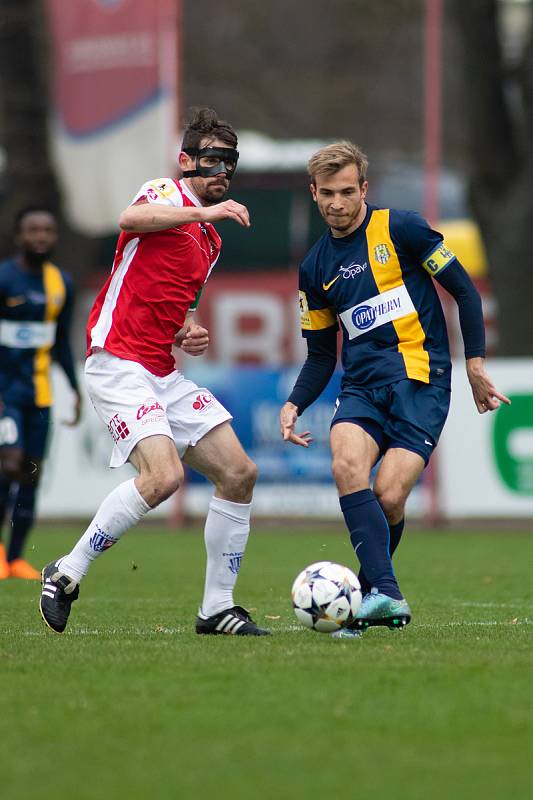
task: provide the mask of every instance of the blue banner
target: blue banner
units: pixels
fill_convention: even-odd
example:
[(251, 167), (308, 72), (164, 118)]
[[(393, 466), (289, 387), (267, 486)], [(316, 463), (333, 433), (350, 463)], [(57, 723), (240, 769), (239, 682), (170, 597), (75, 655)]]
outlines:
[[(331, 460), (329, 444), (329, 429), (340, 384), (340, 373), (336, 373), (320, 397), (299, 419), (297, 431), (310, 430), (313, 442), (308, 449), (282, 441), (279, 426), (279, 411), (291, 391), (300, 368), (273, 369), (249, 366), (187, 366), (186, 377), (196, 382), (198, 386), (208, 388), (234, 417), (233, 427), (246, 452), (259, 468), (259, 484), (294, 482), (326, 483), (331, 484)], [(204, 481), (199, 475), (190, 470), (189, 478), (191, 482)]]

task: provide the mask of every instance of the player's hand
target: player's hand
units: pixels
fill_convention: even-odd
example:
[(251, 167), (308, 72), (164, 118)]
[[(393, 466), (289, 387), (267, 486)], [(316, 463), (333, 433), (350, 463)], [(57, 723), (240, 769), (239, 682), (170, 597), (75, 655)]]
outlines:
[(73, 416), (71, 420), (62, 420), (62, 424), (68, 427), (72, 427), (76, 426), (79, 422), (81, 418), (82, 406), (82, 399), (80, 394), (77, 390), (74, 393), (74, 412)]
[(227, 219), (233, 220), (242, 226), (249, 228), (251, 224), (248, 209), (243, 205), (232, 200), (227, 200), (211, 206), (205, 206), (200, 209), (203, 221), (211, 223)]
[(467, 359), (466, 364), (467, 374), (471, 387), (476, 407), (480, 414), (498, 409), (502, 403), (509, 405), (511, 404), (510, 399), (497, 391), (485, 369), (483, 358), (475, 358)]
[(196, 323), (191, 323), (176, 335), (175, 340), (176, 345), (182, 349), (182, 351), (192, 356), (197, 356), (201, 355), (207, 350), (209, 343), (209, 337), (207, 329), (204, 328)]
[(297, 412), (297, 406), (287, 401), (281, 409), (280, 414), (280, 428), (282, 437), (284, 441), (289, 441), (293, 443), (307, 448), (312, 441), (309, 430), (298, 434), (294, 430), (298, 417)]

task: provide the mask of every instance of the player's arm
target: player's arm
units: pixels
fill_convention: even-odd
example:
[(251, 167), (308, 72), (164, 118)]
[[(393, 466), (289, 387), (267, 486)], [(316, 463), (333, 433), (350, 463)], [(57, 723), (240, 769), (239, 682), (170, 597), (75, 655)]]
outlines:
[(71, 280), (63, 274), (65, 282), (66, 293), (65, 304), (57, 319), (56, 339), (52, 351), (52, 357), (61, 366), (74, 393), (74, 413), (73, 420), (64, 424), (75, 425), (80, 421), (82, 404), (81, 396), (77, 379), (74, 359), (70, 342), (70, 332), (74, 299), (74, 293)]
[(307, 448), (311, 441), (309, 430), (298, 434), (294, 431), (298, 416), (319, 397), (329, 381), (335, 369), (337, 358), (337, 336), (338, 324), (335, 311), (327, 305), (327, 300), (316, 286), (318, 278), (317, 263), (312, 258), (303, 262), (300, 269), (299, 290), (300, 318), (302, 334), (307, 341), (308, 353), (306, 359), (290, 395), (280, 412), (280, 428), (283, 439)]
[(458, 260), (455, 257), (447, 267), (435, 275), (435, 280), (453, 296), (458, 306), (460, 324), (464, 347), (467, 375), (471, 386), (475, 404), (480, 414), (497, 409), (501, 402), (509, 404), (509, 399), (497, 391), (485, 369), (485, 335), (481, 299), (470, 277)]
[(169, 229), (196, 222), (215, 222), (227, 219), (233, 220), (244, 227), (250, 227), (249, 213), (245, 206), (232, 200), (227, 200), (223, 202), (209, 207), (197, 206), (188, 207), (182, 206), (165, 205), (141, 199), (124, 210), (120, 216), (119, 221), (120, 228), (127, 232), (154, 232)]
[(312, 440), (308, 431), (298, 434), (294, 430), (298, 416), (319, 397), (331, 378), (335, 369), (337, 360), (337, 328), (330, 328), (307, 338), (308, 354), (291, 393), (287, 401), (280, 411), (280, 428), (283, 439), (307, 448)]
[(471, 386), (476, 407), (480, 413), (499, 408), (500, 402), (509, 403), (508, 398), (498, 392), (486, 372), (484, 364), (485, 354), (485, 333), (481, 299), (470, 277), (453, 252), (447, 248), (440, 233), (432, 229), (426, 221), (418, 214), (411, 212), (405, 216), (401, 229), (406, 245), (418, 259), (425, 270), (447, 291), (453, 296), (458, 306), (460, 325), (464, 346), (467, 374)]

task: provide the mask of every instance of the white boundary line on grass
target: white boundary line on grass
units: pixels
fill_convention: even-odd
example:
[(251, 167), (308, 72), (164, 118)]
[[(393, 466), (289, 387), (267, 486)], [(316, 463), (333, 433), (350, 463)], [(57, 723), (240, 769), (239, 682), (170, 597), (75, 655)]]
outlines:
[[(85, 628), (69, 630), (61, 636), (80, 636), (121, 635), (128, 634), (139, 636), (177, 635), (192, 632), (192, 628), (183, 626), (170, 628), (163, 626), (150, 628), (115, 627), (108, 629), (91, 629)], [(513, 621), (498, 621), (494, 620), (476, 621), (452, 621), (444, 623), (414, 623), (412, 630), (421, 629), (441, 629), (467, 627), (528, 626), (533, 626), (533, 619), (524, 618)], [(293, 632), (304, 633), (308, 629), (296, 624), (283, 624), (274, 630), (282, 633)], [(34, 637), (47, 636), (51, 635), (49, 631), (32, 631), (23, 631), (23, 636)], [(15, 634), (19, 632), (11, 629), (6, 629), (5, 634)]]

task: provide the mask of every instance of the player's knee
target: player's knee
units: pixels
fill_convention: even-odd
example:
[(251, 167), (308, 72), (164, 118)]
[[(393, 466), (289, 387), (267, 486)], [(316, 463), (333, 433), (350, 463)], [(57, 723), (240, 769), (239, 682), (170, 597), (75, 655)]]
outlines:
[(343, 491), (354, 491), (361, 485), (366, 485), (368, 480), (368, 475), (362, 467), (342, 454), (338, 454), (333, 457), (331, 470), (337, 487)]
[(148, 504), (153, 508), (172, 496), (180, 486), (183, 481), (183, 469), (179, 468), (165, 470), (161, 469), (152, 470), (148, 475), (141, 475), (139, 491)]
[(403, 516), (406, 499), (404, 492), (396, 487), (392, 486), (379, 491), (375, 490), (377, 498), (386, 516), (388, 521), (394, 521)]
[(232, 464), (231, 468), (225, 470), (221, 480), (221, 488), (225, 496), (246, 496), (251, 495), (257, 479), (257, 467), (255, 463), (246, 456)]

